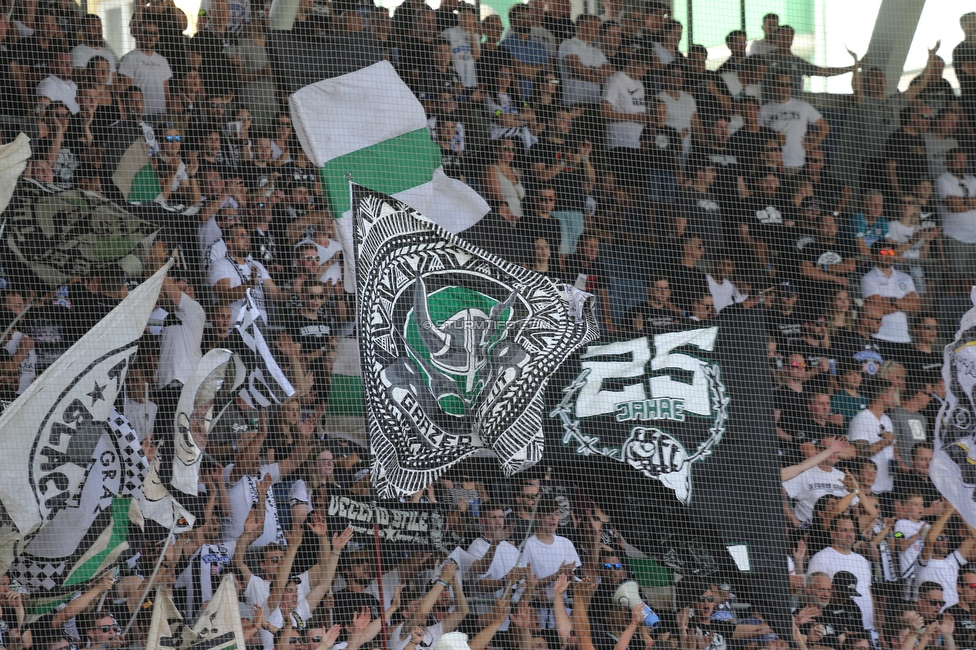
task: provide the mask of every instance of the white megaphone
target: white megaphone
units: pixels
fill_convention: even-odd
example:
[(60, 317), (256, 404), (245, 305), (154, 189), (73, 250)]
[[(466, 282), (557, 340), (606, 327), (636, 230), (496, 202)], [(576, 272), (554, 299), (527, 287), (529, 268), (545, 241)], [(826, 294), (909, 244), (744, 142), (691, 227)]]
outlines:
[(661, 620), (652, 609), (642, 601), (638, 583), (634, 580), (629, 580), (620, 584), (613, 594), (612, 600), (629, 611), (633, 611), (634, 606), (641, 605), (643, 608), (643, 619), (644, 625), (652, 629), (655, 629), (660, 626)]

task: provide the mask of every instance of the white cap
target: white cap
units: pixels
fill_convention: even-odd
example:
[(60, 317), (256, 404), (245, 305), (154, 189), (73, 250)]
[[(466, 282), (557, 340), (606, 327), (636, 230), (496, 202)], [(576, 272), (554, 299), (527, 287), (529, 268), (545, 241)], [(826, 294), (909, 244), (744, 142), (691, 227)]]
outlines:
[(470, 650), (468, 643), (468, 635), (460, 632), (451, 632), (443, 635), (434, 646), (434, 650)]

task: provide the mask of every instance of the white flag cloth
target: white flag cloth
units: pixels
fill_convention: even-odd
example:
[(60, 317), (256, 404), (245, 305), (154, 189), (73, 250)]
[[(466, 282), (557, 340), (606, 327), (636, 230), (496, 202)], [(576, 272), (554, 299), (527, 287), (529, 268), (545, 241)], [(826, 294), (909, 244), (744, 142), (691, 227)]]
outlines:
[(25, 169), (31, 155), (30, 138), (21, 132), (14, 141), (0, 147), (0, 214), (6, 208), (16, 187), (18, 179)]
[(245, 379), (246, 369), (243, 361), (229, 350), (219, 348), (211, 350), (202, 357), (181, 392), (175, 418), (175, 450), (173, 465), (172, 486), (180, 491), (192, 495), (197, 495), (199, 467), (202, 456), (201, 445), (205, 449), (213, 411), (214, 396), (219, 392), (228, 392), (240, 386)]
[[(963, 316), (954, 341), (945, 346), (942, 375), (945, 383), (946, 398), (941, 407), (935, 425), (934, 455), (930, 468), (930, 477), (940, 492), (955, 508), (967, 523), (976, 527), (976, 443), (976, 363), (976, 306)], [(976, 305), (976, 286), (971, 289), (971, 300)]]
[(388, 61), (382, 61), (351, 73), (311, 84), (291, 95), (289, 101), (296, 135), (309, 159), (319, 168), (324, 197), (337, 220), (337, 229), (344, 252), (344, 284), (347, 291), (354, 291), (355, 283), (349, 189), (348, 180), (399, 199), (451, 233), (456, 234), (474, 225), (490, 210), (488, 204), (469, 186), (446, 175), (441, 165), (440, 147), (431, 139), (424, 107)]
[(253, 302), (249, 289), (231, 332), (232, 342), (247, 368), (247, 381), (239, 395), (252, 406), (266, 408), (272, 404), (276, 404), (295, 394), (295, 390), (280, 367), (268, 346), (258, 325), (262, 319), (259, 311)]
[(244, 650), (245, 644), (236, 592), (232, 576), (229, 572), (223, 579), (220, 586), (208, 605), (193, 624), (189, 626), (185, 624), (171, 597), (164, 590), (157, 590), (147, 643), (146, 650)]
[(20, 539), (36, 530), (62, 510), (77, 496), (102, 433), (102, 428), (124, 383), (126, 372), (156, 302), (163, 279), (171, 262), (138, 287), (64, 354), (0, 415), (0, 501), (9, 520), (3, 532), (4, 542)]

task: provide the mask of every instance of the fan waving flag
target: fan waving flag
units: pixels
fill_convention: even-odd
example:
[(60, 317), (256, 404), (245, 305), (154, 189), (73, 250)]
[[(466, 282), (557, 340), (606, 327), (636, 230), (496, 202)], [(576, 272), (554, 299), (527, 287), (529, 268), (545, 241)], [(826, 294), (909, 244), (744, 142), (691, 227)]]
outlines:
[(137, 288), (64, 354), (0, 415), (0, 447), (4, 461), (0, 466), (0, 498), (5, 514), (3, 541), (8, 543), (23, 538), (51, 520), (75, 498), (86, 481), (91, 458), (103, 435), (103, 426), (124, 383), (127, 369), (156, 302), (163, 279), (173, 263), (169, 262)]
[(157, 589), (146, 647), (147, 650), (244, 650), (245, 644), (235, 585), (232, 575), (227, 573), (207, 606), (192, 625), (186, 625), (171, 596), (163, 589)]
[[(962, 317), (954, 341), (945, 346), (942, 375), (945, 383), (946, 395), (935, 424), (935, 440), (933, 458), (930, 469), (930, 478), (941, 494), (949, 501), (968, 524), (976, 527), (976, 434), (974, 428), (976, 421), (976, 306)], [(976, 287), (971, 289), (971, 301), (976, 305)]]
[(358, 264), (358, 312), (364, 392), (374, 462), (372, 478), (381, 496), (413, 494), (436, 480), (449, 467), (479, 451), (491, 450), (509, 475), (540, 460), (542, 448), (543, 397), (549, 377), (574, 350), (599, 336), (592, 296), (501, 259), (459, 239), (402, 202), (355, 184), (351, 185), (356, 223), (355, 240)]
[(268, 346), (260, 329), (257, 324), (261, 319), (261, 314), (254, 304), (249, 289), (232, 331), (229, 343), (239, 355), (247, 368), (246, 382), (240, 393), (241, 397), (253, 405), (266, 408), (272, 404), (276, 404), (295, 394), (295, 390), (285, 375)]
[(346, 262), (344, 283), (349, 292), (354, 286), (351, 210), (348, 180), (399, 199), (451, 233), (458, 233), (477, 223), (489, 210), (488, 204), (470, 187), (447, 176), (442, 169), (440, 148), (430, 137), (424, 108), (390, 63), (383, 61), (354, 72), (306, 86), (290, 96), (290, 107), (296, 134), (308, 158), (319, 168), (323, 192), (334, 215)]

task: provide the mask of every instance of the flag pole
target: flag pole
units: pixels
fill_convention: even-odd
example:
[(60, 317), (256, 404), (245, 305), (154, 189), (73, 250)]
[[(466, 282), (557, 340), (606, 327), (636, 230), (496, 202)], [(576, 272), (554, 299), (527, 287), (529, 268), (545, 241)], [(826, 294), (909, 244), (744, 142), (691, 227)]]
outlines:
[(387, 628), (385, 616), (385, 609), (386, 609), (383, 579), (379, 525), (376, 519), (376, 503), (374, 500), (373, 505), (373, 514), (374, 550), (377, 567), (377, 581), (379, 598), (381, 605), (380, 611), (381, 627), (381, 634), (383, 646), (383, 650), (389, 650)]
[[(540, 490), (534, 503), (526, 533), (520, 545), (518, 554), (514, 567), (518, 567), (522, 559), (526, 543), (531, 535), (534, 527), (539, 501), (542, 495)], [(502, 597), (502, 601), (506, 601), (510, 598), (515, 582), (511, 581), (507, 585)]]
[(154, 569), (141, 596), (140, 600), (121, 635), (123, 637), (129, 632), (135, 621), (152, 587), (162, 563), (169, 545), (170, 540), (179, 522), (179, 517), (174, 517), (174, 521), (164, 542), (163, 547), (155, 564)]

